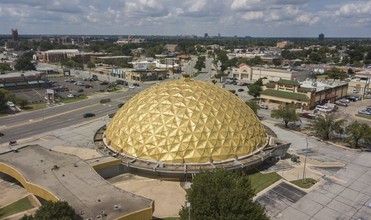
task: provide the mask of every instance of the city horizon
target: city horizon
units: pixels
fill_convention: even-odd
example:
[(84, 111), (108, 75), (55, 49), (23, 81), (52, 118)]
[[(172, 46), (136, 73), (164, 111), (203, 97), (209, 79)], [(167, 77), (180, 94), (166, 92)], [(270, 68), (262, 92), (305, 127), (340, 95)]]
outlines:
[(6, 0), (1, 3), (0, 17), (3, 23), (0, 29), (0, 34), (8, 34), (12, 28), (17, 28), (20, 35), (144, 35), (167, 36), (190, 35), (203, 36), (206, 32), (210, 36), (237, 36), (241, 37), (248, 36), (262, 38), (306, 38), (311, 37), (316, 38), (320, 33), (324, 33), (325, 37), (336, 38), (371, 38), (370, 1), (362, 0), (350, 3), (345, 0), (310, 1), (306, 0), (295, 1), (289, 0), (282, 1), (236, 0), (221, 1), (211, 0), (176, 2), (166, 0), (156, 1), (145, 0), (137, 1), (106, 1), (102, 3), (84, 2), (77, 0), (67, 4), (63, 4), (58, 1), (37, 0), (30, 2), (18, 0), (14, 1)]

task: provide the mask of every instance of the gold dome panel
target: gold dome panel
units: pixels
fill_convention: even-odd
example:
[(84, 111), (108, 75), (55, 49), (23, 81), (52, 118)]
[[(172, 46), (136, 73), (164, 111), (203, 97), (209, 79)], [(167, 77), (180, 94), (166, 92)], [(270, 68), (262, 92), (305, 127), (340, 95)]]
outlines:
[(153, 86), (137, 94), (118, 111), (106, 129), (106, 143), (115, 150), (129, 156), (149, 160), (173, 163), (204, 163), (212, 161), (221, 161), (251, 154), (266, 144), (266, 134), (264, 128), (252, 110), (239, 98), (232, 93), (210, 83), (183, 79), (168, 82)]

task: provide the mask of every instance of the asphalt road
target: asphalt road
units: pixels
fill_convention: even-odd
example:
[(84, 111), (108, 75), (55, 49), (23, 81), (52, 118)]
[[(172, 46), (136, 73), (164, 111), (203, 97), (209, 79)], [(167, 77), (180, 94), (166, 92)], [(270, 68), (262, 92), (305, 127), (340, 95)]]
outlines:
[[(108, 114), (116, 112), (118, 109), (117, 104), (128, 101), (132, 97), (140, 91), (150, 86), (150, 84), (142, 84), (141, 87), (123, 92), (118, 92), (106, 94), (99, 94), (83, 101), (56, 106), (31, 112), (27, 112), (0, 118), (0, 130), (6, 135), (0, 138), (0, 144), (8, 142), (12, 140), (18, 140), (30, 137), (49, 131), (77, 124), (105, 116)], [(82, 114), (89, 112), (96, 114), (96, 116), (91, 118), (83, 118)], [(111, 102), (104, 104), (100, 104), (99, 101), (104, 98), (111, 98)]]

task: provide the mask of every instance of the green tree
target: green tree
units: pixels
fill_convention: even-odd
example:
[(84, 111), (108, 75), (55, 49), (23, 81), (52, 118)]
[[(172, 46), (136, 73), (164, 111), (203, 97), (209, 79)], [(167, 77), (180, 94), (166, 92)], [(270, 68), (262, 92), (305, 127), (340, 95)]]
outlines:
[(28, 70), (36, 70), (36, 69), (35, 65), (31, 62), (32, 60), (33, 52), (27, 52), (17, 59), (16, 63), (14, 67), (17, 70), (27, 71)]
[(26, 107), (29, 103), (28, 100), (21, 98), (15, 98), (15, 100), (14, 100), (16, 104), (20, 106), (22, 109)]
[(300, 120), (300, 119), (297, 113), (296, 114), (296, 110), (295, 106), (289, 105), (282, 105), (277, 109), (272, 110), (271, 115), (271, 117), (279, 119), (283, 119), (286, 128), (288, 127), (288, 123), (291, 122), (301, 121)]
[(31, 219), (40, 220), (52, 219), (57, 220), (68, 220), (79, 219), (75, 212), (75, 210), (65, 201), (59, 201), (55, 202), (51, 201), (48, 201), (42, 205), (36, 212), (33, 217), (25, 215), (25, 216), (20, 219), (23, 220), (27, 220)]
[(7, 104), (6, 106), (7, 101), (13, 101), (15, 97), (14, 94), (9, 91), (5, 89), (1, 89), (0, 87), (0, 110), (3, 109), (7, 108)]
[[(229, 172), (221, 169), (214, 172), (206, 172), (196, 175), (193, 181), (191, 188), (187, 190), (187, 200), (191, 205), (190, 215), (191, 219), (214, 220), (222, 219), (245, 220), (267, 220), (268, 218), (264, 212), (264, 208), (259, 204), (253, 201), (254, 191), (251, 187), (250, 182), (247, 176), (237, 172)], [(185, 206), (179, 211), (180, 219), (184, 220), (188, 220), (188, 208)]]
[(370, 137), (371, 133), (371, 129), (369, 125), (365, 123), (359, 123), (358, 121), (354, 121), (354, 122), (347, 126), (345, 132), (348, 136), (346, 139), (347, 142), (353, 145), (354, 148), (357, 148), (360, 140), (363, 139), (367, 139)]
[(257, 114), (259, 107), (258, 103), (254, 100), (250, 100), (245, 102), (246, 104), (247, 105), (252, 109), (255, 114)]
[(95, 64), (93, 62), (89, 61), (87, 64), (87, 66), (89, 69), (94, 68), (95, 68)]
[(316, 136), (322, 139), (323, 140), (328, 140), (333, 132), (342, 133), (344, 132), (343, 127), (344, 122), (345, 124), (345, 119), (336, 119), (337, 117), (332, 113), (330, 114), (319, 114), (315, 119), (311, 121), (307, 128), (314, 132)]
[(197, 61), (194, 67), (196, 69), (199, 71), (201, 71), (203, 67), (204, 69), (205, 67), (205, 56), (199, 56)]
[(9, 65), (9, 64), (4, 63), (0, 63), (0, 72), (9, 71), (11, 71), (12, 70), (10, 66)]
[(248, 94), (254, 97), (254, 98), (258, 98), (256, 97), (260, 96), (261, 90), (262, 92), (262, 87), (259, 85), (253, 84), (249, 86), (248, 89), (249, 89)]

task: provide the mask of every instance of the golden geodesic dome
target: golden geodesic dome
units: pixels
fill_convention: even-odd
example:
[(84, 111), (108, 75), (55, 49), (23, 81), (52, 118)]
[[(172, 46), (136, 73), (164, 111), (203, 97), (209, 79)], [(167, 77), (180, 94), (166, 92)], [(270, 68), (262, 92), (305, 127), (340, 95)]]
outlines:
[(137, 94), (122, 107), (117, 112), (107, 127), (105, 134), (106, 144), (110, 147), (126, 155), (143, 159), (173, 163), (203, 163), (213, 161), (221, 161), (250, 154), (262, 147), (266, 142), (266, 131), (252, 110), (238, 97), (232, 93), (210, 83), (185, 79), (172, 81), (153, 86)]

